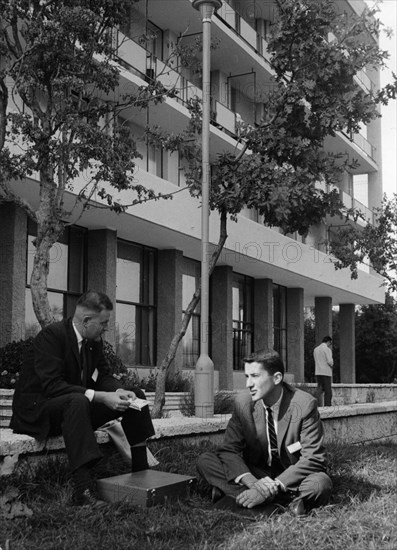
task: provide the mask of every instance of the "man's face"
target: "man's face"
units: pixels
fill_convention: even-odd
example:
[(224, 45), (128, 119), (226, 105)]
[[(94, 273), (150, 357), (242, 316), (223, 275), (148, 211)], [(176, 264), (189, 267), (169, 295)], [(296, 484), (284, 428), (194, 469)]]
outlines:
[(83, 327), (82, 336), (88, 340), (99, 341), (106, 330), (108, 330), (108, 326), (110, 315), (110, 311), (105, 309), (99, 313), (93, 312), (89, 315), (85, 315), (83, 321)]
[(273, 375), (269, 374), (263, 367), (261, 363), (255, 362), (251, 363), (245, 363), (246, 386), (250, 391), (252, 400), (255, 402), (262, 399), (267, 400), (272, 400), (278, 389), (282, 380), (282, 376), (280, 372)]

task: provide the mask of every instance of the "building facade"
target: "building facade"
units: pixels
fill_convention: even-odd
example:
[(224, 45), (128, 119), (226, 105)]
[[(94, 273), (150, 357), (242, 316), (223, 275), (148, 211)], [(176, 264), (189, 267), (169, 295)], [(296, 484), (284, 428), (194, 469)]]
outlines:
[[(144, 143), (144, 126), (155, 123), (175, 131), (184, 127), (189, 115), (185, 104), (189, 99), (202, 96), (200, 76), (192, 67), (165, 66), (175, 44), (182, 40), (190, 44), (201, 33), (201, 17), (188, 0), (141, 0), (132, 5), (129, 20), (113, 34), (118, 46), (117, 62), (121, 67), (120, 90), (134, 89), (158, 77), (165, 86), (177, 85), (179, 95), (124, 119), (137, 137), (137, 145), (142, 158), (137, 160), (136, 178), (142, 185), (163, 193), (175, 193), (173, 200), (150, 202), (132, 207), (118, 215), (104, 209), (90, 208), (75, 225), (69, 226), (52, 250), (48, 284), (50, 304), (56, 317), (70, 316), (79, 295), (89, 287), (106, 292), (116, 305), (108, 338), (126, 364), (147, 370), (159, 364), (181, 322), (183, 314), (199, 282), (200, 274), (200, 202), (192, 198), (185, 188), (184, 166), (177, 154), (158, 150)], [(210, 282), (210, 325), (208, 329), (210, 354), (215, 366), (215, 388), (230, 389), (244, 385), (241, 360), (246, 354), (268, 346), (279, 351), (295, 381), (304, 381), (304, 309), (314, 306), (317, 341), (332, 333), (332, 307), (339, 306), (340, 318), (341, 382), (355, 382), (355, 360), (354, 311), (357, 304), (384, 303), (384, 292), (379, 278), (364, 265), (357, 280), (351, 280), (349, 270), (336, 271), (324, 250), (324, 241), (341, 220), (329, 219), (312, 229), (306, 238), (284, 234), (263, 225), (257, 212), (247, 209), (238, 216), (238, 222), (229, 222), (227, 241)], [(211, 54), (211, 93), (212, 99), (211, 154), (236, 149), (240, 121), (253, 126), (260, 120), (263, 105), (260, 92), (266, 88), (272, 75), (267, 52), (267, 37), (275, 12), (269, 0), (251, 2), (225, 1), (213, 18), (212, 35), (219, 45)], [(3, 238), (0, 270), (1, 284), (1, 345), (34, 334), (38, 329), (31, 303), (29, 281), (34, 251), (35, 226), (18, 206), (2, 205), (0, 227)], [(378, 118), (355, 135), (340, 134), (326, 142), (326, 149), (345, 153), (360, 162), (354, 173), (346, 173), (338, 191), (344, 203), (361, 209), (368, 223), (373, 223), (373, 208), (379, 205), (382, 197), (380, 123)], [(176, 371), (193, 369), (199, 354), (200, 310), (198, 306), (172, 366)], [(379, 73), (372, 68), (355, 76), (357, 85), (366, 90), (379, 88)], [(216, 214), (210, 214), (210, 242), (215, 245), (219, 235), (219, 220)], [(346, 10), (361, 11), (365, 3), (357, 0), (342, 0), (338, 3)], [(22, 193), (34, 204), (37, 199), (31, 180)], [(128, 192), (120, 198), (130, 203)], [(66, 202), (74, 200), (71, 192)]]

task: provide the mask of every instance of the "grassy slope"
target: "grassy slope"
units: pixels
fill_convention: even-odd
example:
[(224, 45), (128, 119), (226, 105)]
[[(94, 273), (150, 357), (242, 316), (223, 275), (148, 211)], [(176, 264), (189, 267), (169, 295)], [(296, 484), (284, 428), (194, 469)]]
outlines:
[[(362, 446), (332, 446), (328, 448), (330, 472), (334, 482), (334, 493), (330, 505), (302, 518), (294, 518), (288, 513), (268, 519), (251, 520), (220, 511), (210, 510), (209, 490), (201, 481), (189, 500), (146, 509), (141, 509), (125, 503), (110, 505), (101, 513), (69, 506), (70, 486), (64, 465), (56, 462), (43, 466), (32, 481), (24, 481), (24, 476), (0, 480), (0, 490), (5, 491), (11, 484), (18, 487), (24, 501), (34, 512), (32, 517), (10, 520), (0, 518), (0, 548), (12, 550), (33, 549), (48, 550), (131, 549), (144, 550), (213, 549), (320, 550), (395, 550), (397, 546), (397, 495), (396, 491), (397, 445)], [(199, 453), (212, 445), (203, 443), (196, 447), (174, 442), (151, 445), (152, 449), (161, 462), (161, 469), (176, 472), (196, 475), (195, 461)], [(103, 461), (97, 472), (99, 477), (123, 473), (127, 470), (115, 454)]]

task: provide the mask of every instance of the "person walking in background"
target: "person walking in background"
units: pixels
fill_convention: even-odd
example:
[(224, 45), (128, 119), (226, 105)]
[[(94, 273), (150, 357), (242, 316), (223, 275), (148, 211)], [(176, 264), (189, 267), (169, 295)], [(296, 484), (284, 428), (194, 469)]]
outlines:
[(326, 335), (323, 339), (321, 344), (314, 348), (315, 373), (317, 382), (317, 398), (319, 403), (322, 395), (324, 392), (324, 406), (331, 406), (332, 402), (332, 381), (333, 365), (334, 365), (332, 353), (332, 338)]

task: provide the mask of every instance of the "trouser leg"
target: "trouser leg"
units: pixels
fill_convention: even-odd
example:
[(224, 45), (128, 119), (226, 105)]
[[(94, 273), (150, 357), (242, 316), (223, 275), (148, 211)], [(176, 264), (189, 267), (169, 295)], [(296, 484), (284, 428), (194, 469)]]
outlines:
[(47, 410), (50, 420), (50, 435), (57, 435), (62, 434), (64, 439), (66, 452), (69, 460), (69, 464), (71, 472), (83, 466), (91, 465), (101, 458), (102, 454), (99, 449), (94, 433), (91, 417), (91, 411), (90, 402), (84, 394), (78, 393), (73, 393), (48, 400), (47, 406)]
[(306, 477), (299, 486), (299, 492), (298, 496), (303, 499), (307, 508), (312, 508), (325, 505), (328, 503), (332, 489), (332, 481), (326, 473), (322, 472), (314, 473)]
[(223, 464), (215, 453), (211, 452), (206, 452), (199, 456), (197, 463), (197, 469), (200, 475), (206, 480), (209, 485), (216, 487), (222, 491), (226, 495), (235, 498), (245, 489), (244, 487), (232, 482), (227, 481), (227, 480)]
[[(123, 413), (121, 423), (130, 446), (132, 446), (145, 441), (155, 433), (150, 415), (149, 406), (144, 406), (141, 411), (130, 408)], [(94, 401), (91, 403), (93, 427), (96, 429), (109, 421), (120, 417), (120, 411), (113, 411), (104, 405)], [(139, 397), (145, 399), (145, 394), (140, 390), (134, 390), (135, 394)]]
[(323, 406), (323, 390), (322, 377), (317, 375), (316, 378), (317, 384), (316, 397), (318, 402), (318, 406)]
[(326, 376), (325, 375), (323, 385), (324, 383), (324, 406), (331, 406), (332, 404), (332, 379), (330, 376)]
[[(242, 492), (247, 489), (244, 485), (237, 484), (233, 481), (228, 481), (223, 464), (217, 454), (213, 452), (206, 452), (199, 456), (197, 463), (197, 469), (200, 475), (212, 486), (214, 486), (221, 490), (226, 495), (235, 498)], [(270, 471), (250, 465), (251, 466), (247, 466), (247, 471), (253, 474), (258, 479), (271, 475)]]

